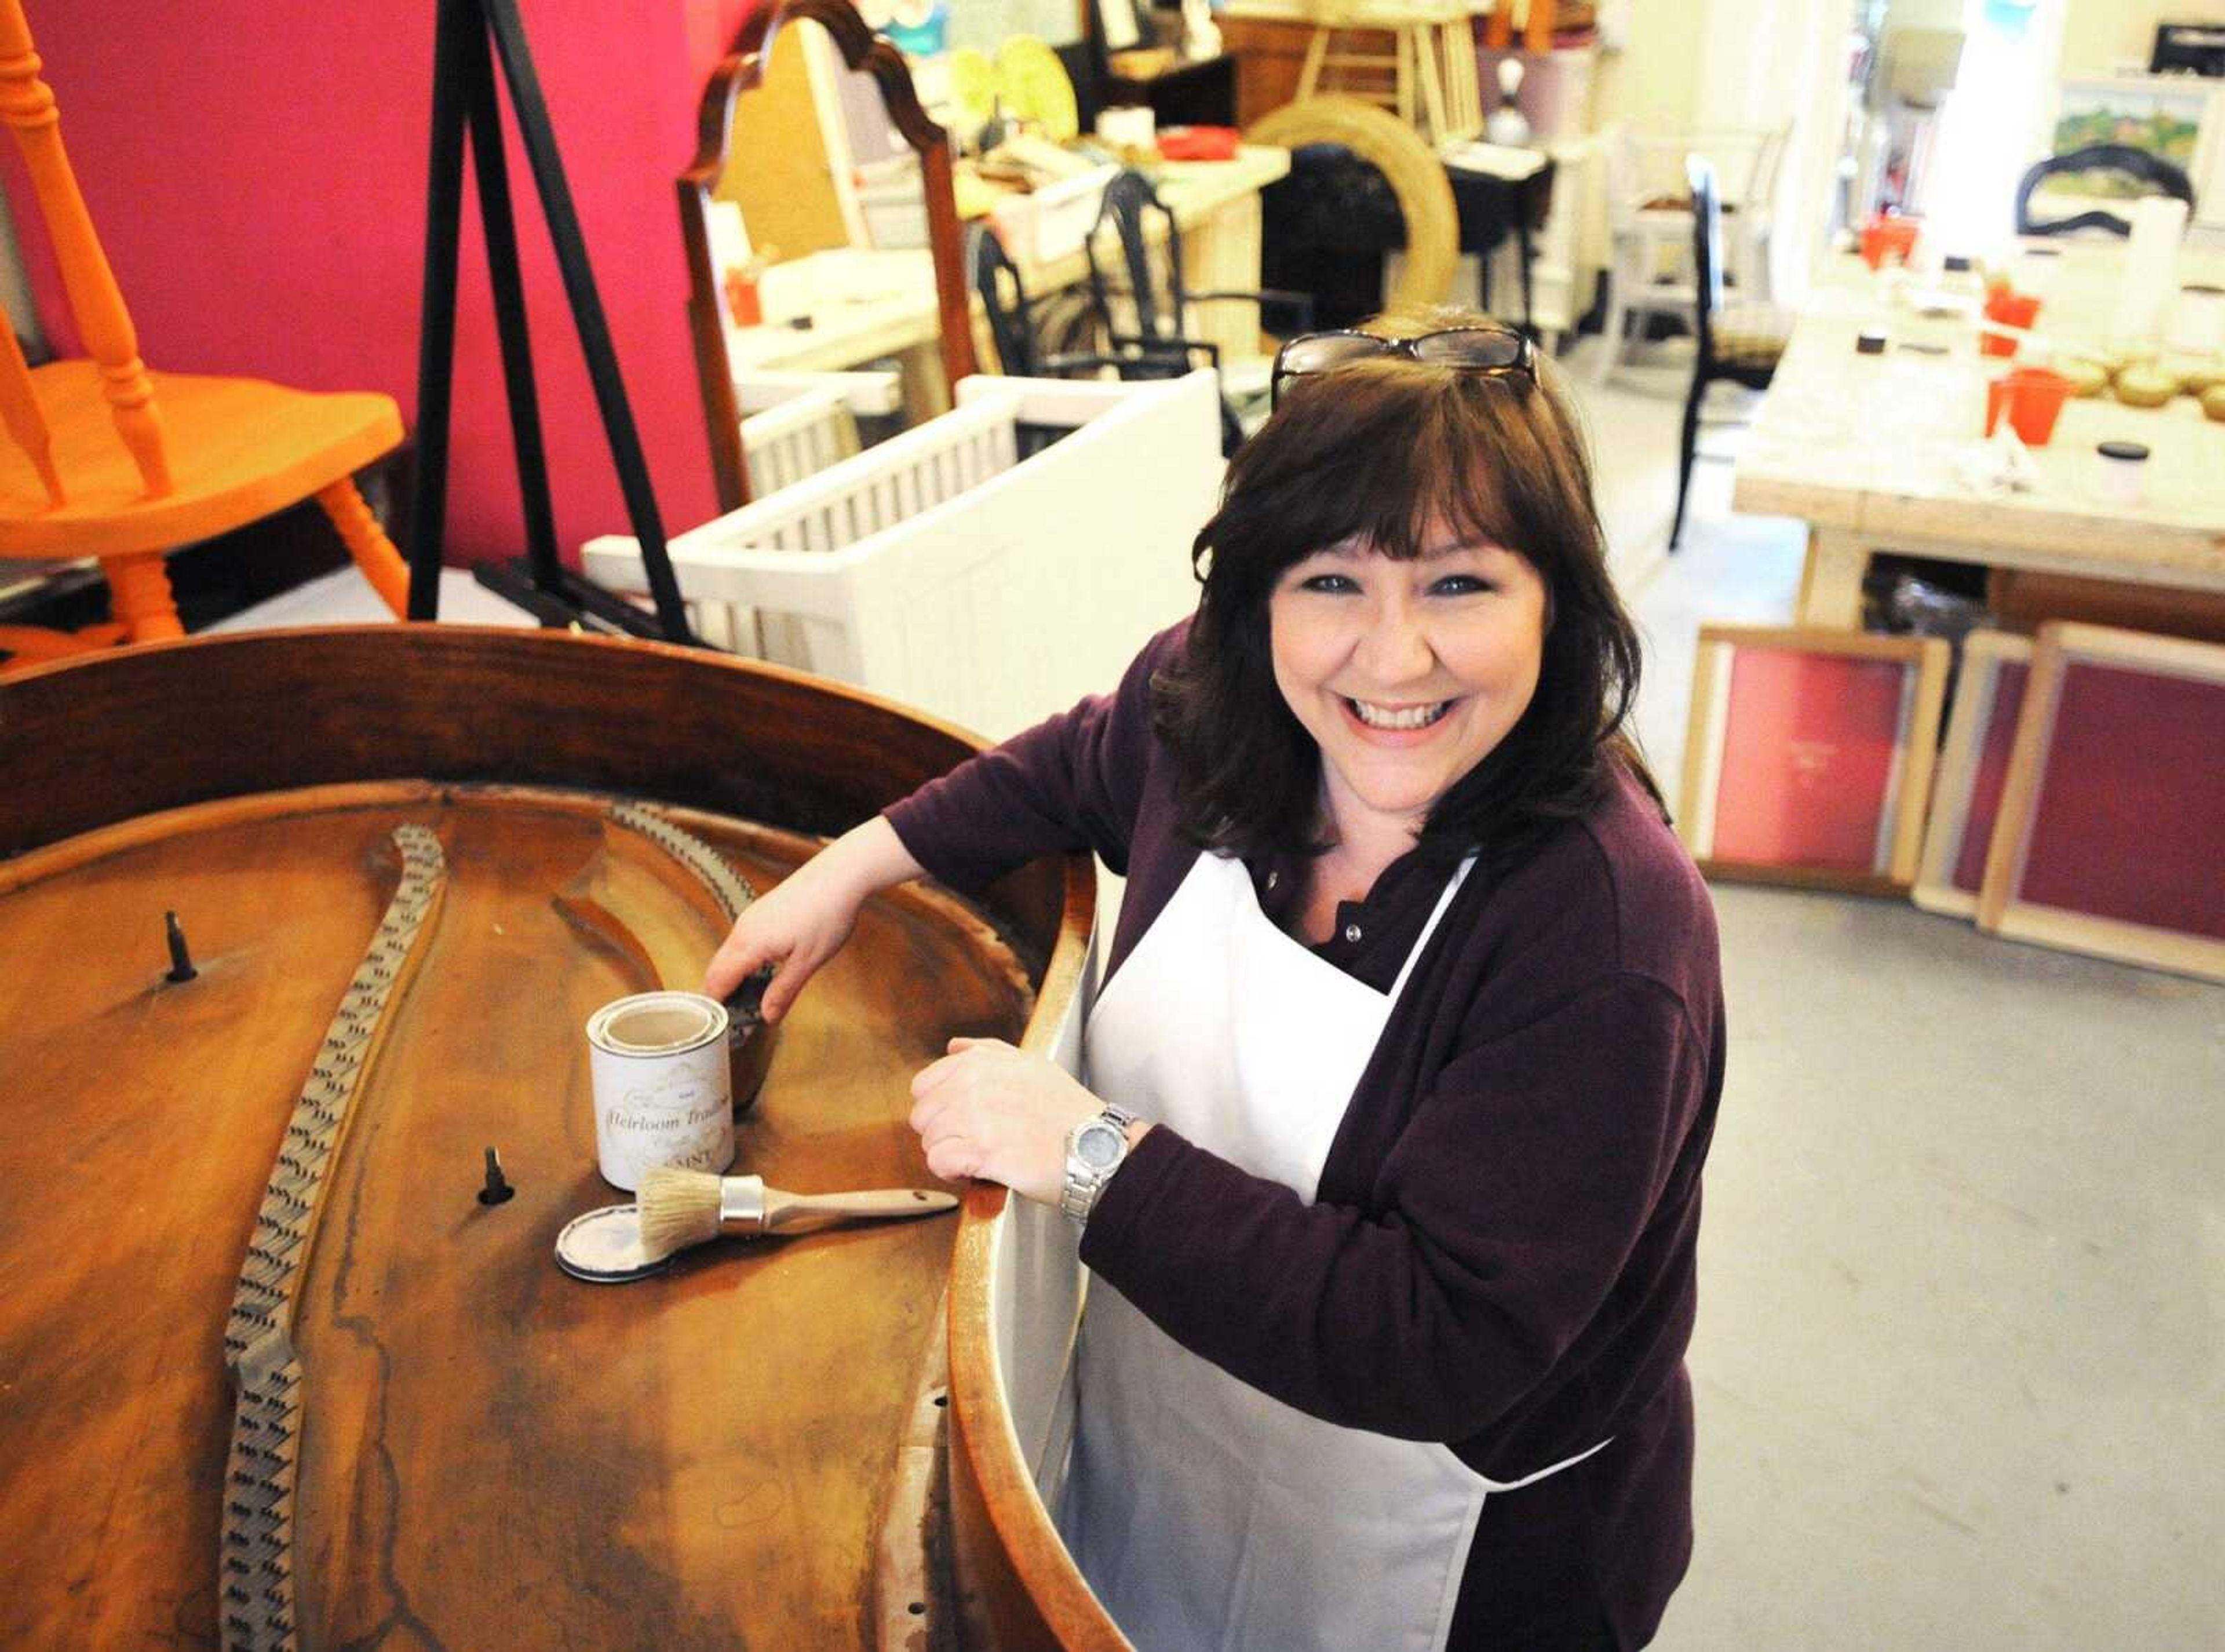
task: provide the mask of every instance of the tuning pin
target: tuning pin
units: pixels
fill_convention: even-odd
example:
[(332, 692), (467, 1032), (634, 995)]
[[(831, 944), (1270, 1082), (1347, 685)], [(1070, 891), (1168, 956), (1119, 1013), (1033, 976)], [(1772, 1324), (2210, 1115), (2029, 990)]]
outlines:
[(191, 960), (185, 935), (174, 911), (165, 911), (166, 938), (172, 965), (164, 978), (171, 983), (183, 983), (195, 978), (198, 973)]
[(482, 1206), (492, 1206), (505, 1202), (514, 1196), (515, 1190), (505, 1180), (496, 1147), (490, 1146), (485, 1149), (485, 1183), (476, 1198)]

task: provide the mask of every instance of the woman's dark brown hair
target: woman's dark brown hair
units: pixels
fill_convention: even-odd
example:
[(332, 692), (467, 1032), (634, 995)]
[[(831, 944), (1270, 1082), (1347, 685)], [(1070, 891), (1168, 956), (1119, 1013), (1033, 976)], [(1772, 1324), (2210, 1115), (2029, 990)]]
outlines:
[[(1451, 857), (1481, 845), (1496, 854), (1590, 807), (1620, 765), (1660, 798), (1624, 727), (1641, 670), (1638, 636), (1609, 577), (1582, 434), (1553, 366), (1541, 362), (1538, 375), (1483, 373), (1385, 357), (1286, 382), (1279, 409), (1233, 459), (1219, 510), (1196, 536), (1192, 556), (1203, 588), (1183, 657), (1154, 680), (1154, 725), (1179, 756), (1182, 829), (1208, 848), (1246, 855), (1325, 848), (1319, 810), (1319, 749), (1284, 702), (1271, 674), (1268, 601), (1284, 572), (1315, 551), (1351, 540), (1398, 560), (1416, 557), (1435, 524), (1518, 552), (1541, 575), (1548, 593), (1541, 669), (1534, 698), (1513, 728), (1431, 811), (1420, 841)], [(1417, 322), (1377, 322), (1370, 329), (1392, 334), (1485, 323), (1478, 315), (1436, 313)]]

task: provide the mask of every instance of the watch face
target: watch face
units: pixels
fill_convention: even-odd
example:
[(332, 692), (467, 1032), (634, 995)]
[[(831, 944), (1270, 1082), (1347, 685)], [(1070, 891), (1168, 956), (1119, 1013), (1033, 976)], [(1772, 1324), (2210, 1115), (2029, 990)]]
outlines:
[(1120, 1159), (1123, 1142), (1121, 1134), (1100, 1121), (1083, 1127), (1075, 1142), (1075, 1154), (1084, 1165), (1093, 1171), (1110, 1168)]

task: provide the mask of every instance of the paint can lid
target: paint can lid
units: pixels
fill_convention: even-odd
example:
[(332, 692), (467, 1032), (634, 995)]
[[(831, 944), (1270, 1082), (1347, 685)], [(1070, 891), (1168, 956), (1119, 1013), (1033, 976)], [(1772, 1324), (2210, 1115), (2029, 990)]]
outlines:
[(2146, 461), (2150, 456), (2150, 450), (2146, 446), (2134, 442), (2118, 440), (2105, 440), (2097, 445), (2097, 453), (2107, 459), (2133, 462)]
[(600, 1207), (574, 1218), (560, 1232), (555, 1248), (557, 1264), (570, 1275), (593, 1282), (624, 1282), (658, 1271), (669, 1265), (670, 1256), (651, 1257), (643, 1244), (638, 1207), (632, 1203)]
[(589, 1043), (607, 1054), (624, 1057), (658, 1059), (682, 1054), (723, 1038), (728, 1030), (729, 1013), (720, 1003), (699, 993), (668, 990), (631, 995), (603, 1005), (589, 1017), (585, 1029)]

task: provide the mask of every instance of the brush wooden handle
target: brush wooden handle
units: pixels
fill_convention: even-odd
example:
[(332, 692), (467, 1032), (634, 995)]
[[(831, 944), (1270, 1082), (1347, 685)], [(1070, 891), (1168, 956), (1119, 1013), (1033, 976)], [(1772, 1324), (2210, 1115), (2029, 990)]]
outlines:
[(901, 1218), (931, 1214), (954, 1208), (958, 1199), (950, 1193), (921, 1189), (897, 1188), (813, 1194), (796, 1194), (765, 1189), (764, 1231), (776, 1231), (802, 1222), (858, 1218)]

